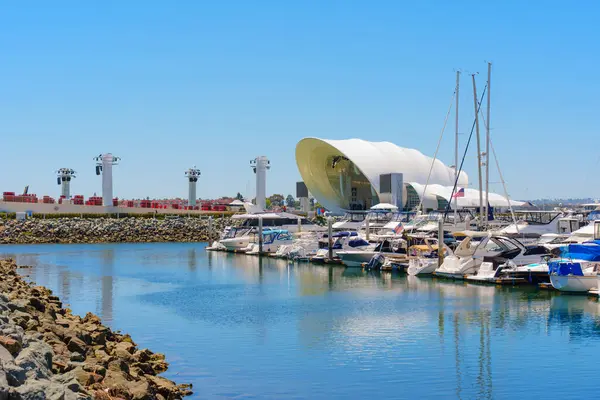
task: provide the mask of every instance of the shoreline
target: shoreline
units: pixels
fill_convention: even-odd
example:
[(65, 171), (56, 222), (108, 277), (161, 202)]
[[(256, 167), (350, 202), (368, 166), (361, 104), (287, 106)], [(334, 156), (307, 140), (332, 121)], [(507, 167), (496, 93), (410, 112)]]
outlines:
[(211, 221), (193, 218), (161, 219), (126, 217), (128, 218), (95, 218), (91, 219), (71, 218), (13, 220), (0, 220), (0, 244), (72, 244), (105, 243), (159, 243), (177, 242), (182, 243), (209, 242), (217, 238), (226, 226), (231, 224), (231, 218), (219, 218)]
[(13, 259), (2, 259), (0, 266), (0, 399), (21, 399), (42, 398), (81, 399), (111, 399), (120, 398), (129, 400), (180, 399), (191, 394), (191, 385), (176, 383), (159, 375), (169, 369), (164, 354), (154, 353), (147, 349), (139, 349), (130, 336), (111, 329), (103, 324), (99, 317), (89, 312), (83, 317), (73, 314), (68, 308), (64, 308), (61, 301), (50, 289), (30, 283), (18, 273), (18, 269), (27, 269), (26, 265), (19, 267)]

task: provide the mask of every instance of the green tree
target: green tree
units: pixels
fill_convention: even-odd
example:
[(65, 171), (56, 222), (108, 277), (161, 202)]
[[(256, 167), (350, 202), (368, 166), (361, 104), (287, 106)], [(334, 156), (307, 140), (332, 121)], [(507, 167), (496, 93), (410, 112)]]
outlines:
[(284, 200), (285, 200), (284, 196), (280, 194), (275, 194), (269, 197), (270, 203), (273, 206), (281, 206), (284, 204)]
[(235, 198), (238, 200), (242, 201), (244, 200), (243, 195), (239, 192), (238, 192)]
[(270, 198), (267, 198), (265, 201), (265, 203), (266, 209), (270, 209), (272, 205), (272, 202)]
[(294, 208), (295, 206), (295, 201), (294, 197), (290, 194), (289, 194), (286, 199), (286, 204), (288, 208)]

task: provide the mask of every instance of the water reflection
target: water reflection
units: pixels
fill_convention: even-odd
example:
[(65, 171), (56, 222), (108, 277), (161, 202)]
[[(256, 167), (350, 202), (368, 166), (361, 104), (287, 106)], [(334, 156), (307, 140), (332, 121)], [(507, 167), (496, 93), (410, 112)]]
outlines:
[(195, 271), (197, 267), (197, 252), (195, 247), (188, 249), (187, 254), (188, 269), (191, 271)]
[[(534, 358), (536, 363), (562, 362), (600, 350), (600, 303), (596, 300), (581, 296), (562, 295), (527, 287), (494, 287), (386, 272), (373, 272), (327, 265), (291, 264), (284, 260), (206, 252), (196, 246), (172, 244), (154, 247), (130, 245), (71, 247), (47, 247), (44, 251), (14, 252), (21, 264), (36, 264), (29, 272), (36, 282), (49, 286), (81, 310), (96, 309), (102, 318), (124, 330), (136, 329), (161, 343), (160, 331), (167, 330), (172, 352), (180, 351), (179, 358), (193, 361), (191, 370), (216, 368), (223, 377), (215, 378), (215, 384), (237, 385), (236, 377), (250, 376), (254, 379), (238, 383), (245, 388), (270, 376), (277, 380), (255, 391), (274, 398), (285, 397), (268, 391), (279, 382), (294, 393), (306, 385), (313, 392), (298, 397), (393, 397), (403, 390), (407, 397), (510, 398), (506, 382), (513, 384), (525, 373), (537, 373), (535, 369), (523, 370), (522, 363)], [(140, 307), (152, 316), (151, 326), (141, 325)], [(204, 388), (211, 385), (198, 376), (198, 386)], [(579, 369), (578, 375), (587, 379), (587, 371)], [(546, 376), (540, 373), (536, 381), (542, 384)], [(524, 389), (523, 397), (537, 397)]]
[(102, 251), (101, 256), (102, 261), (101, 270), (101, 304), (100, 317), (110, 323), (113, 319), (113, 281), (115, 257), (115, 251), (111, 247)]

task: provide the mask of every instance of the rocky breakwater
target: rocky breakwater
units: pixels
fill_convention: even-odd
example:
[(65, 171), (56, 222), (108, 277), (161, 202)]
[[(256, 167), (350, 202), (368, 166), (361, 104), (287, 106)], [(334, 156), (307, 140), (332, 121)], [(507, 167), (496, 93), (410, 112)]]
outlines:
[(190, 218), (158, 219), (129, 217), (127, 218), (72, 218), (40, 219), (34, 218), (20, 221), (16, 220), (0, 221), (0, 244), (29, 244), (52, 243), (95, 243), (118, 242), (189, 242), (208, 241), (216, 238), (231, 221), (229, 218), (217, 218), (212, 221), (212, 237), (208, 219)]
[(60, 300), (44, 287), (34, 286), (24, 281), (16, 272), (16, 264), (10, 260), (0, 260), (0, 400), (77, 399), (136, 399), (140, 400), (159, 399), (178, 399), (191, 393), (189, 385), (179, 385), (158, 375), (167, 369), (164, 355), (153, 353), (146, 349), (139, 349), (128, 335), (115, 332), (103, 325), (98, 317), (89, 313), (83, 318), (74, 315), (67, 309), (63, 308)]

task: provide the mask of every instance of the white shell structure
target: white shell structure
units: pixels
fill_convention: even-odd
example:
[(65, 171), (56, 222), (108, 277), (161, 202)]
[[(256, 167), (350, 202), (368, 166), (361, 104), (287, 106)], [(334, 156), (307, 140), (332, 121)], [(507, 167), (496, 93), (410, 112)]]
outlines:
[[(296, 161), (301, 176), (309, 191), (323, 206), (332, 211), (341, 211), (353, 208), (368, 208), (379, 203), (380, 189), (380, 174), (402, 173), (404, 182), (417, 182), (425, 185), (433, 161), (429, 183), (445, 186), (454, 186), (455, 170), (439, 161), (427, 156), (414, 149), (403, 148), (389, 142), (371, 142), (359, 139), (333, 140), (314, 138), (304, 138), (296, 145)], [(462, 187), (468, 185), (468, 175), (462, 171), (457, 184)]]

